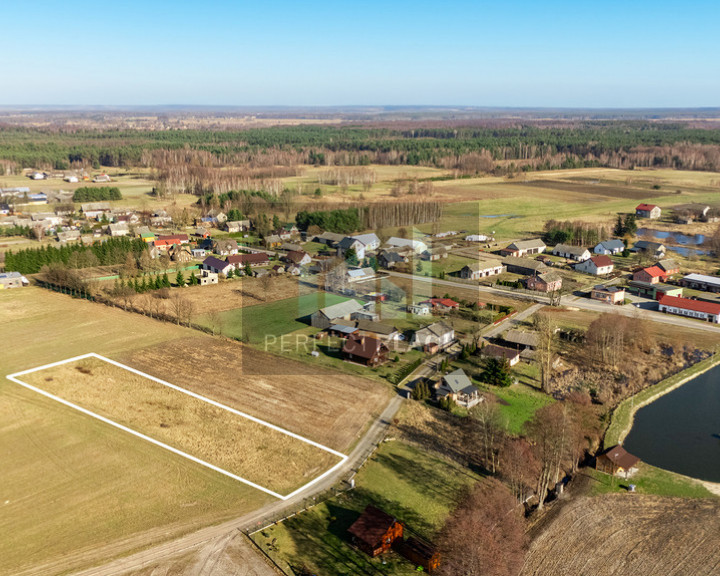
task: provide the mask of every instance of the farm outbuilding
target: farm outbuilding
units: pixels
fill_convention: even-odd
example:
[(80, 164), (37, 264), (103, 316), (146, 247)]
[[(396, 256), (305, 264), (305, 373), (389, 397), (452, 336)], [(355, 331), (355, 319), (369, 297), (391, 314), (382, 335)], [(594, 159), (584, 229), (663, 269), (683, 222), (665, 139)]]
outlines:
[(596, 469), (603, 472), (613, 475), (620, 475), (626, 478), (635, 473), (637, 465), (640, 461), (639, 458), (629, 453), (621, 445), (616, 445), (603, 453), (596, 458)]

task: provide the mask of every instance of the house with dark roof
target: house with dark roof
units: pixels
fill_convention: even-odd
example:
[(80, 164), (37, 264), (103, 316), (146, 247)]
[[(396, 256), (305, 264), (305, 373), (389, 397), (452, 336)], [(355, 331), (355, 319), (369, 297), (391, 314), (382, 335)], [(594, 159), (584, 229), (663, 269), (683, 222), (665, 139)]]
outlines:
[(530, 275), (542, 274), (549, 271), (548, 265), (533, 259), (509, 256), (500, 261), (506, 268), (507, 272), (518, 274), (532, 276)]
[(666, 251), (666, 247), (660, 243), (652, 241), (640, 240), (629, 250), (634, 253), (641, 252), (649, 254), (654, 258), (664, 258)]
[(600, 276), (601, 275), (611, 274), (614, 268), (614, 264), (610, 257), (605, 255), (601, 255), (592, 257), (576, 265), (575, 266), (575, 270), (589, 274)]
[(446, 246), (440, 245), (431, 247), (422, 252), (420, 256), (422, 260), (431, 261), (436, 261), (448, 257), (448, 250)]
[(511, 367), (515, 365), (520, 361), (520, 350), (500, 346), (492, 344), (487, 344), (479, 350), (482, 356), (500, 359), (506, 359)]
[(227, 261), (239, 269), (245, 268), (248, 263), (251, 267), (266, 266), (270, 264), (269, 256), (263, 252), (258, 252), (256, 253), (250, 253), (234, 254), (227, 257)]
[(285, 262), (299, 266), (309, 265), (312, 261), (312, 259), (308, 253), (304, 251), (300, 250), (291, 250), (286, 253), (282, 258)]
[(374, 557), (389, 551), (396, 540), (402, 539), (404, 531), (403, 523), (381, 510), (372, 505), (368, 505), (358, 519), (349, 527), (348, 531), (352, 539), (353, 544), (368, 555)]
[(679, 273), (679, 266), (677, 262), (673, 259), (660, 259), (656, 265), (663, 270), (666, 274), (668, 276)]
[(661, 217), (661, 208), (658, 206), (653, 204), (641, 203), (636, 208), (635, 216), (642, 218), (657, 219)]
[(606, 240), (599, 243), (595, 246), (593, 250), (595, 254), (604, 255), (614, 255), (622, 253), (625, 249), (625, 245), (623, 241), (618, 239), (612, 239), (610, 240)]
[(234, 270), (233, 264), (227, 262), (219, 259), (214, 256), (209, 256), (201, 263), (201, 269), (218, 274), (221, 274), (227, 277), (228, 273), (232, 270)]
[(512, 329), (506, 332), (502, 337), (505, 342), (515, 345), (518, 348), (522, 350), (527, 348), (534, 349), (539, 345), (539, 335), (535, 332), (523, 331)]
[(359, 363), (372, 367), (377, 366), (387, 361), (387, 357), (389, 350), (387, 346), (379, 339), (369, 336), (361, 334), (350, 334), (345, 343), (342, 350), (343, 358), (348, 361)]
[(470, 408), (481, 402), (483, 399), (478, 388), (472, 385), (471, 381), (461, 368), (443, 376), (436, 389), (436, 398), (452, 398), (457, 404), (466, 408)]
[(337, 255), (344, 258), (349, 250), (354, 250), (357, 258), (361, 260), (365, 258), (365, 245), (360, 241), (352, 237), (345, 237), (338, 243), (337, 250)]
[(623, 303), (625, 299), (625, 289), (615, 286), (596, 285), (591, 291), (591, 299), (597, 300), (603, 302), (613, 305)]
[(409, 250), (402, 251), (398, 250), (383, 250), (378, 257), (378, 262), (380, 266), (386, 269), (394, 268), (397, 264), (406, 263), (409, 261), (409, 256), (412, 252)]
[(640, 461), (639, 458), (629, 453), (621, 445), (617, 445), (607, 450), (596, 458), (596, 469), (602, 472), (613, 475), (618, 475), (627, 478), (633, 475), (637, 470), (637, 466)]

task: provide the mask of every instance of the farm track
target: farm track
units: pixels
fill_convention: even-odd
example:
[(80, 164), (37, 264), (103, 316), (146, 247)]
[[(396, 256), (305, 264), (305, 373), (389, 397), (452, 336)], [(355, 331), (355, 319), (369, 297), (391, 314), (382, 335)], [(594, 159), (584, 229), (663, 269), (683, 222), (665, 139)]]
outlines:
[(554, 516), (533, 529), (534, 536), (521, 576), (543, 576), (549, 574), (560, 576), (623, 576), (636, 574), (666, 576), (717, 576), (720, 563), (720, 550), (717, 545), (720, 532), (720, 503), (712, 500), (693, 500), (637, 495), (608, 495), (592, 498), (586, 497), (578, 498), (562, 506)]

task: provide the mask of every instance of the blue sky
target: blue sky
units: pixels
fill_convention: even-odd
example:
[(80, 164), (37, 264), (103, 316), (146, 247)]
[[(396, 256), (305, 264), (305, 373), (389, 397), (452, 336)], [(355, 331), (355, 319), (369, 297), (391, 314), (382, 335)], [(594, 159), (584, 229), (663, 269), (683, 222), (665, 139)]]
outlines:
[(0, 104), (79, 104), (130, 105), (155, 104), (235, 105), (441, 105), (585, 107), (667, 107), (720, 106), (720, 1), (703, 1), (518, 1), (310, 1), (128, 0), (116, 2), (8, 0), (0, 13), (4, 28), (0, 38)]

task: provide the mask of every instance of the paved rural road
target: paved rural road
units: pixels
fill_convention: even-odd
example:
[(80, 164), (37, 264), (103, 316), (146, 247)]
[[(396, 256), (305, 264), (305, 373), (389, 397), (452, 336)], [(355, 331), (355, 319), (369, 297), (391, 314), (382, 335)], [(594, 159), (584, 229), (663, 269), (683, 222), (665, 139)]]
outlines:
[(369, 450), (383, 439), (403, 400), (401, 396), (395, 395), (378, 418), (374, 421), (367, 432), (350, 454), (347, 461), (333, 473), (293, 498), (285, 501), (279, 500), (251, 513), (216, 526), (208, 527), (174, 540), (114, 561), (105, 565), (77, 572), (75, 576), (113, 576), (141, 569), (146, 566), (157, 563), (181, 553), (193, 550), (214, 540), (218, 540), (220, 549), (230, 533), (235, 531), (262, 527), (263, 520), (287, 510), (295, 509), (304, 500), (332, 487), (340, 479), (348, 476), (351, 471), (355, 470)]
[[(599, 312), (612, 312), (630, 316), (636, 316), (657, 322), (712, 332), (720, 333), (720, 325), (703, 322), (698, 320), (675, 315), (666, 314), (629, 305), (623, 306), (613, 306), (586, 298), (566, 294), (562, 299), (561, 305), (575, 308)], [(396, 276), (416, 281), (467, 289), (474, 289), (473, 285), (430, 277), (418, 276), (389, 271), (389, 276)], [(475, 286), (479, 292), (491, 293), (507, 297), (536, 300), (542, 304), (550, 302), (545, 297), (513, 292), (484, 286)], [(501, 323), (501, 329), (506, 328)]]

